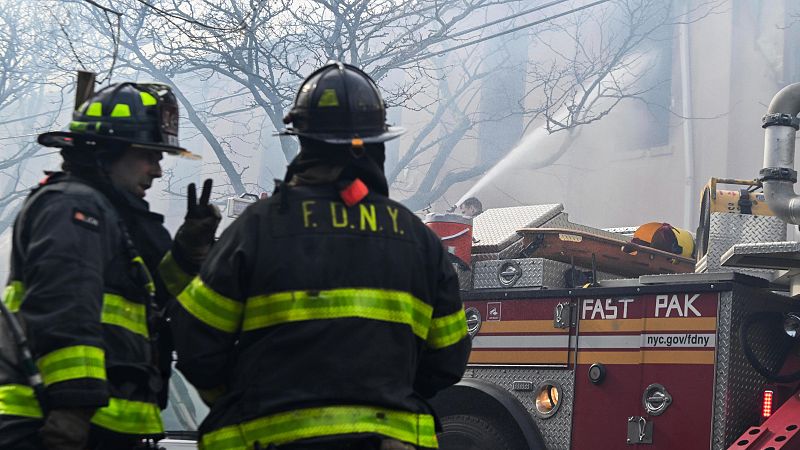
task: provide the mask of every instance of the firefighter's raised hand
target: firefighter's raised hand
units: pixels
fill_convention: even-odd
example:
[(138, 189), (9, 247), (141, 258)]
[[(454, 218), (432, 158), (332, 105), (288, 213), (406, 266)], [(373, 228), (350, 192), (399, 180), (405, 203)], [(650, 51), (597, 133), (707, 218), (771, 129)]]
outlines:
[(190, 270), (197, 271), (205, 259), (214, 241), (216, 230), (221, 219), (220, 211), (216, 206), (210, 203), (211, 192), (213, 183), (211, 179), (205, 179), (200, 197), (198, 201), (195, 183), (190, 183), (187, 189), (187, 210), (184, 222), (177, 232), (173, 252), (175, 257), (191, 266)]
[(214, 205), (209, 203), (213, 181), (212, 179), (206, 179), (203, 184), (201, 195), (199, 201), (197, 199), (196, 187), (194, 183), (190, 183), (187, 188), (187, 213), (185, 217), (186, 220), (192, 219), (215, 218), (218, 224), (221, 216), (218, 208)]

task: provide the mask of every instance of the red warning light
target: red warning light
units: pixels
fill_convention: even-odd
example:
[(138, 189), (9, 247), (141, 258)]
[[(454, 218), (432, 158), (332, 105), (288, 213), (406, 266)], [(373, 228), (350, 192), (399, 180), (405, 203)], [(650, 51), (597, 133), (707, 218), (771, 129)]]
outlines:
[(762, 418), (768, 418), (772, 415), (773, 409), (773, 394), (774, 394), (772, 390), (765, 390), (763, 394), (762, 407)]

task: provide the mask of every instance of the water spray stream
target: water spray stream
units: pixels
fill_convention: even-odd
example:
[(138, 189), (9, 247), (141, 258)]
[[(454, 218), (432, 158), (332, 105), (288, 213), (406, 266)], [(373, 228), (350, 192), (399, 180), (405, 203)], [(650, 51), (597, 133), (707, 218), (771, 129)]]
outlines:
[[(474, 185), (459, 199), (456, 205), (460, 205), (464, 201), (494, 182), (497, 177), (505, 173), (512, 168), (519, 168), (524, 159), (529, 159), (531, 154), (536, 154), (537, 158), (532, 161), (525, 161), (524, 168), (533, 169), (547, 166), (556, 160), (561, 154), (561, 148), (560, 141), (564, 140), (567, 134), (561, 133), (550, 135), (543, 124), (524, 136), (520, 142), (499, 161)], [(542, 145), (546, 140), (546, 147)]]
[[(490, 169), (457, 201), (456, 205), (460, 205), (466, 199), (474, 196), (483, 189), (494, 183), (497, 178), (513, 168), (523, 168), (527, 170), (533, 170), (549, 166), (555, 162), (567, 151), (574, 140), (580, 132), (580, 127), (572, 128), (563, 132), (549, 134), (545, 125), (543, 124), (525, 135), (516, 146), (512, 149)], [(606, 78), (616, 85), (626, 86), (635, 82), (643, 72), (652, 66), (653, 59), (647, 55), (633, 54), (620, 63), (618, 69), (610, 73)], [(552, 116), (563, 123), (567, 122), (569, 112), (565, 106)], [(589, 95), (599, 97), (606, 88), (605, 82), (601, 82), (594, 87)]]

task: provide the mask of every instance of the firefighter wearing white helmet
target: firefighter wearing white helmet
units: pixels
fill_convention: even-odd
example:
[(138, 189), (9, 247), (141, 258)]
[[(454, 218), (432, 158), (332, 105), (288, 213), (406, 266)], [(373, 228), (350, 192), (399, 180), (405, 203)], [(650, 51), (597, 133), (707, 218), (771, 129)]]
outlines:
[(212, 250), (199, 275), (181, 295), (172, 321), (180, 370), (200, 391), (212, 410), (200, 428), (200, 445), (204, 450), (270, 448), (285, 450), (400, 450), (436, 448), (435, 419), (425, 400), (461, 379), (470, 349), (458, 281), (440, 241), (414, 214), (390, 198), (383, 170), (384, 142), (400, 135), (403, 130), (386, 126), (385, 107), (376, 85), (365, 73), (350, 65), (332, 61), (306, 78), (285, 121), (293, 126), (283, 132), (299, 136), (301, 147), (276, 195), (253, 204), (229, 227)]
[(168, 85), (123, 83), (112, 85), (92, 95), (75, 110), (68, 131), (47, 132), (38, 137), (42, 145), (60, 148), (64, 159), (63, 171), (50, 173), (28, 196), (14, 224), (10, 279), (2, 301), (24, 327), (31, 355), (23, 358), (12, 348), (21, 341), (9, 337), (7, 320), (0, 321), (0, 448), (66, 450), (139, 448), (144, 440), (156, 441), (163, 433), (159, 410), (166, 405), (166, 385), (170, 368), (171, 345), (160, 315), (198, 268), (212, 241), (220, 213), (208, 203), (211, 181), (207, 179), (200, 203), (192, 197), (185, 222), (173, 243), (163, 224), (163, 216), (150, 212), (143, 196), (161, 174), (161, 153), (192, 156), (178, 144), (178, 105)]

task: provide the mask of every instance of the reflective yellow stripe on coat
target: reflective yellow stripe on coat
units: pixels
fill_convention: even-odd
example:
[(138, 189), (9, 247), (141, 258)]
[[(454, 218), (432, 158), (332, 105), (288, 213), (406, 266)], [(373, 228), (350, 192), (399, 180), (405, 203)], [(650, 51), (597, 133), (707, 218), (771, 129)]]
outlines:
[[(94, 424), (115, 432), (128, 434), (143, 435), (157, 435), (163, 433), (163, 426), (158, 406), (150, 403), (121, 399), (111, 397), (108, 406), (98, 409), (90, 421)], [(24, 385), (12, 384), (0, 386), (0, 415), (9, 415), (34, 418), (42, 418), (43, 414), (32, 388)]]
[(467, 326), (465, 312), (464, 310), (460, 310), (455, 313), (441, 317), (433, 318), (427, 340), (431, 348), (438, 349), (443, 348), (457, 343), (467, 336)]
[(0, 415), (9, 415), (33, 418), (42, 418), (43, 415), (33, 390), (30, 386), (16, 384), (0, 385)]
[(25, 287), (21, 281), (14, 280), (7, 285), (4, 291), (2, 300), (7, 307), (12, 312), (18, 312), (20, 308), (25, 292)]
[(356, 317), (410, 325), (414, 334), (426, 340), (431, 323), (432, 307), (421, 300), (406, 292), (365, 288), (345, 288), (312, 292), (305, 291), (282, 292), (269, 295), (252, 297), (247, 300), (244, 315), (243, 330), (248, 331), (284, 323), (299, 321)]
[(142, 435), (155, 435), (163, 433), (163, 426), (158, 406), (154, 404), (145, 402), (121, 399), (111, 397), (108, 406), (98, 409), (92, 418), (91, 422), (106, 429), (120, 433)]
[(147, 338), (149, 337), (146, 306), (140, 303), (136, 303), (126, 299), (118, 295), (105, 293), (103, 299), (103, 306), (101, 316), (101, 323), (115, 325), (126, 329)]
[(174, 258), (171, 251), (164, 256), (159, 265), (158, 270), (164, 282), (169, 293), (177, 297), (189, 284), (193, 280), (193, 276), (183, 271)]
[(252, 449), (256, 441), (265, 448), (270, 444), (281, 444), (298, 440), (323, 436), (357, 433), (376, 433), (419, 446), (438, 449), (433, 416), (364, 406), (332, 406), (281, 413), (222, 428), (203, 435), (200, 444), (201, 450), (237, 450)]
[(79, 345), (61, 348), (45, 355), (37, 360), (37, 364), (45, 385), (49, 385), (63, 381), (81, 378), (93, 378), (105, 380), (106, 376), (104, 353), (102, 349), (90, 346)]
[(226, 297), (218, 293), (206, 285), (199, 276), (195, 278), (177, 298), (182, 307), (200, 321), (218, 330), (229, 333), (238, 331), (242, 318), (243, 305), (235, 300)]

